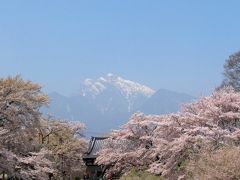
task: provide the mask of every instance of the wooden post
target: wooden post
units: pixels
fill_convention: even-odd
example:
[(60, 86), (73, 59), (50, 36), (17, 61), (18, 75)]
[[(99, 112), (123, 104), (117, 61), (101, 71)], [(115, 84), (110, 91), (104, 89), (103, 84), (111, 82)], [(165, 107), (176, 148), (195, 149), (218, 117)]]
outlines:
[(5, 173), (4, 170), (2, 176), (3, 174), (3, 180), (5, 180)]

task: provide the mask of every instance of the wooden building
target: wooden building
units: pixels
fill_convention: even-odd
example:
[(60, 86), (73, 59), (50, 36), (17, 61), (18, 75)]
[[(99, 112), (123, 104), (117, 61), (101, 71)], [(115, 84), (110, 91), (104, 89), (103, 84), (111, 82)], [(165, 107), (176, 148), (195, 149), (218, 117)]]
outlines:
[(92, 180), (97, 180), (102, 178), (104, 174), (105, 170), (105, 167), (100, 166), (95, 163), (95, 161), (97, 157), (97, 153), (106, 145), (107, 141), (107, 137), (92, 137), (90, 141), (88, 151), (84, 154), (83, 159), (87, 167), (86, 172), (87, 176)]

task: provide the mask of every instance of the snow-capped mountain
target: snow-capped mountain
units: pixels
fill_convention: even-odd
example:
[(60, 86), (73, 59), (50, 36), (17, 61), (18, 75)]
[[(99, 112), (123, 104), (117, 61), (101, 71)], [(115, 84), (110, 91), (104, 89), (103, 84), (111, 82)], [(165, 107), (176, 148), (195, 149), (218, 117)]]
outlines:
[[(106, 94), (106, 92), (110, 89), (114, 89), (115, 91), (119, 91), (119, 93), (123, 96), (126, 101), (128, 105), (128, 111), (130, 112), (134, 109), (138, 107), (143, 101), (152, 96), (155, 92), (154, 90), (144, 85), (128, 80), (121, 78), (123, 77), (116, 76), (110, 73), (105, 76), (106, 77), (101, 77), (95, 80), (91, 79), (87, 79), (83, 82), (81, 90), (81, 95), (84, 96), (94, 99), (97, 99), (97, 97), (102, 95), (103, 94), (107, 95)], [(109, 98), (111, 99), (113, 95), (109, 94)]]
[(127, 122), (131, 115), (137, 111), (141, 111), (147, 114), (163, 114), (178, 111), (181, 104), (185, 102), (191, 101), (193, 97), (185, 94), (167, 90), (160, 90), (155, 92), (154, 90), (146, 86), (130, 80), (127, 80), (121, 77), (110, 74), (96, 79), (86, 79), (81, 85), (80, 92), (76, 95), (69, 97), (64, 96), (57, 93), (50, 93), (51, 101), (49, 109), (43, 109), (44, 113), (53, 115), (59, 118), (63, 118), (72, 121), (80, 120), (86, 124), (87, 128), (87, 134), (97, 136), (104, 132), (108, 132), (112, 129), (117, 128)]
[(152, 89), (144, 85), (128, 80), (123, 79), (122, 77), (116, 76), (110, 73), (105, 76), (106, 77), (101, 77), (95, 80), (91, 79), (86, 79), (83, 84), (84, 84), (86, 88), (82, 90), (83, 95), (85, 95), (85, 93), (88, 93), (92, 95), (93, 96), (97, 95), (104, 91), (109, 85), (112, 85), (118, 88), (121, 92), (126, 98), (129, 98), (134, 95), (140, 93), (148, 97), (149, 97), (154, 94), (155, 91)]

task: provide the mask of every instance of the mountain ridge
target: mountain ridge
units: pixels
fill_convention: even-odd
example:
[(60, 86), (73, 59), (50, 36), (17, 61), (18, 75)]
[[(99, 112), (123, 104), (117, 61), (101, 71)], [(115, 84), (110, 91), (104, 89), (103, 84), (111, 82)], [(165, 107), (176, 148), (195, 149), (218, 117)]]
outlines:
[(146, 114), (162, 114), (166, 113), (177, 112), (180, 108), (181, 103), (190, 102), (194, 97), (183, 93), (162, 89), (156, 91), (151, 88), (136, 82), (124, 79), (122, 77), (111, 74), (107, 74), (106, 76), (95, 79), (86, 79), (81, 85), (81, 89), (77, 95), (67, 97), (56, 92), (54, 93), (50, 93), (51, 100), (49, 108), (43, 109), (43, 113), (47, 114), (49, 113), (59, 118), (63, 118), (72, 121), (78, 120), (85, 123), (89, 131), (94, 132), (101, 132), (103, 133), (108, 132), (112, 129), (117, 128), (127, 122), (131, 115), (136, 112), (140, 111)]
[(108, 73), (105, 77), (101, 77), (95, 80), (91, 79), (87, 79), (83, 82), (82, 87), (81, 94), (82, 96), (86, 96), (94, 99), (95, 98), (108, 89), (112, 88), (118, 90), (126, 100), (128, 104), (128, 111), (130, 112), (138, 106), (138, 104), (135, 105), (135, 101), (137, 101), (139, 95), (140, 96), (144, 99), (144, 98), (148, 98), (154, 94), (155, 92), (154, 90), (146, 86), (139, 83), (124, 79), (120, 76), (116, 76), (110, 73)]

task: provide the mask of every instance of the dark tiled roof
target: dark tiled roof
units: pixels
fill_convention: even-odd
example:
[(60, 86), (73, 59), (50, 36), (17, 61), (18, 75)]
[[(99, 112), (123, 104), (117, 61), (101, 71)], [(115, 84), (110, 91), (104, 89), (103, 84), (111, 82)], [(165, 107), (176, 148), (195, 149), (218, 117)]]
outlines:
[(130, 141), (132, 140), (120, 139), (108, 139), (108, 137), (92, 137), (90, 143), (89, 141), (89, 146), (88, 150), (84, 155), (83, 159), (95, 159), (97, 157), (97, 153), (102, 149), (105, 147), (107, 147), (113, 145), (116, 147), (114, 148), (118, 148), (118, 144), (119, 146), (123, 146), (123, 145), (129, 149), (134, 149), (136, 146), (136, 142)]
[(90, 142), (89, 145), (88, 151), (85, 154), (84, 159), (92, 158), (96, 158), (97, 157), (97, 153), (105, 146), (106, 146), (108, 142), (107, 137), (92, 137)]

